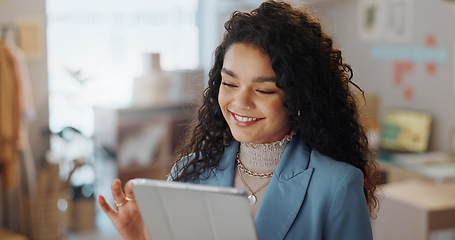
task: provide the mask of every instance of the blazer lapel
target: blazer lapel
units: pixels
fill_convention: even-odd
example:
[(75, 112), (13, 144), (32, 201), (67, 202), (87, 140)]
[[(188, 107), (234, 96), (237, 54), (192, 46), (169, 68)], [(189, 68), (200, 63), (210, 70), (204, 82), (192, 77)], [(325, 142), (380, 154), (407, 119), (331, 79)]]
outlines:
[(267, 188), (256, 216), (255, 223), (259, 239), (284, 239), (289, 229), (292, 225), (303, 203), (313, 171), (313, 169), (308, 167), (310, 155), (310, 150), (296, 135), (294, 138), (287, 146), (280, 160), (272, 178)]

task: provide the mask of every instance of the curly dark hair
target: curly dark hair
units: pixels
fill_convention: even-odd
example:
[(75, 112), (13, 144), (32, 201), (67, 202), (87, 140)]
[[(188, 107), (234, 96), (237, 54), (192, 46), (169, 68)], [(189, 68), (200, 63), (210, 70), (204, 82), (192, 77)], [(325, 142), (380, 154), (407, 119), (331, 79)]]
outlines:
[(252, 45), (260, 49), (270, 57), (272, 66), (277, 78), (276, 85), (284, 91), (286, 98), (286, 106), (289, 110), (289, 118), (293, 131), (312, 148), (338, 161), (346, 162), (360, 169), (364, 175), (364, 191), (371, 216), (373, 211), (378, 205), (378, 200), (374, 193), (377, 185), (376, 172), (377, 168), (372, 154), (368, 147), (368, 140), (364, 129), (359, 120), (356, 97), (350, 88), (350, 84), (362, 92), (358, 86), (351, 81), (353, 74), (351, 67), (342, 61), (341, 51), (333, 46), (333, 39), (322, 30), (320, 22), (305, 9), (293, 7), (288, 2), (278, 1), (266, 1), (251, 12), (234, 12), (230, 20), (225, 23), (226, 30), (223, 40), (216, 50), (214, 64), (209, 73), (209, 80), (193, 131), (188, 137), (179, 154), (179, 159), (191, 155), (187, 164), (178, 169), (180, 175), (172, 177), (177, 181), (184, 181), (201, 179), (217, 167), (225, 148), (233, 141), (233, 137), (221, 111), (218, 101), (219, 88), (221, 83), (221, 71), (225, 54), (229, 47), (234, 43), (244, 43)]

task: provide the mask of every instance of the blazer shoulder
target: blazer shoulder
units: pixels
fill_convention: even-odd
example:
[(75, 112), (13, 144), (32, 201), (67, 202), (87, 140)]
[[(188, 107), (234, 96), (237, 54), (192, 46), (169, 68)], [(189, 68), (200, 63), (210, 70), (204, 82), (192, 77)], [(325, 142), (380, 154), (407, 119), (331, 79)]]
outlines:
[(193, 160), (195, 159), (195, 154), (193, 153), (179, 159), (172, 167), (168, 176), (167, 181), (172, 181), (182, 174), (183, 168)]
[(360, 169), (348, 163), (334, 160), (333, 158), (324, 155), (313, 149), (310, 155), (310, 162), (309, 167), (315, 169), (316, 177), (320, 176), (328, 179), (332, 179), (334, 181), (339, 182), (348, 176), (356, 178), (359, 178), (363, 180), (363, 174)]

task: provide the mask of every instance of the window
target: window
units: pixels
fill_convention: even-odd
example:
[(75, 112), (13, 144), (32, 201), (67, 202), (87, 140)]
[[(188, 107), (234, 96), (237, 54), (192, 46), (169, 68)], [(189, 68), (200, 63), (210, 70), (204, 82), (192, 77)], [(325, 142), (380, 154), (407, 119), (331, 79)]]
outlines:
[(47, 0), (47, 29), (49, 82), (50, 126), (51, 131), (57, 132), (67, 126), (73, 126), (87, 136), (91, 136), (93, 132), (93, 105), (111, 105), (118, 106), (131, 104), (133, 80), (143, 72), (143, 54), (153, 52), (161, 53), (161, 67), (165, 70), (196, 69), (199, 65), (199, 45), (198, 27), (196, 21), (198, 6), (198, 0), (168, 0), (164, 1), (150, 0), (117, 1), (99, 0), (95, 1), (81, 0)]

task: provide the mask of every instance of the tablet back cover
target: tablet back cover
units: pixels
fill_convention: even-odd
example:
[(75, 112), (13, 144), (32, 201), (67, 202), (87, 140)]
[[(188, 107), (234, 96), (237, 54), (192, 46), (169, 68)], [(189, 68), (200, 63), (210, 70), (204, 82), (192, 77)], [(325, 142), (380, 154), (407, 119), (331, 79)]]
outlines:
[(183, 183), (169, 182), (157, 180), (135, 179), (134, 181), (133, 190), (143, 218), (152, 239), (169, 239), (178, 240), (183, 239), (188, 240), (213, 239), (228, 240), (237, 239), (257, 239), (254, 222), (249, 204), (245, 192), (234, 188), (220, 187)]

